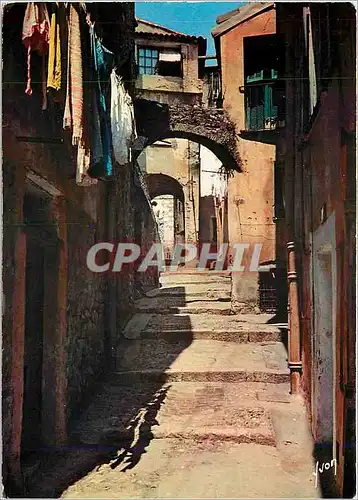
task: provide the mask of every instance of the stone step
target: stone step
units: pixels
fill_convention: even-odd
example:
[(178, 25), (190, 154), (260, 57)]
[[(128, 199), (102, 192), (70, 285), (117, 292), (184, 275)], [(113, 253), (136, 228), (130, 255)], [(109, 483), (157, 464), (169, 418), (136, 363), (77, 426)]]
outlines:
[(227, 284), (219, 285), (214, 283), (209, 285), (197, 284), (187, 284), (179, 285), (175, 284), (171, 285), (166, 285), (161, 288), (152, 289), (146, 293), (146, 297), (182, 297), (186, 298), (191, 297), (195, 298), (200, 297), (207, 298), (214, 297), (231, 297), (231, 285)]
[(199, 302), (231, 302), (231, 297), (229, 293), (215, 292), (214, 293), (202, 294), (200, 293), (196, 294), (194, 293), (189, 295), (181, 294), (175, 294), (177, 295), (163, 293), (158, 295), (154, 297), (141, 297), (135, 301), (135, 307), (140, 309), (140, 308), (149, 306), (150, 307), (160, 308), (163, 304), (163, 303), (170, 307), (181, 307), (190, 305), (195, 304)]
[(146, 377), (167, 381), (172, 380), (202, 380), (243, 381), (247, 380), (260, 381), (284, 382), (289, 373), (287, 366), (287, 353), (282, 343), (271, 343), (259, 344), (251, 343), (243, 344), (232, 342), (205, 339), (199, 340), (182, 340), (175, 342), (169, 342), (162, 340), (141, 339), (139, 340), (128, 340), (118, 345), (116, 366), (118, 376), (129, 380)]
[(232, 383), (245, 382), (263, 382), (273, 384), (284, 383), (289, 381), (289, 373), (285, 370), (264, 370), (266, 371), (237, 369), (238, 370), (218, 370), (212, 371), (208, 370), (188, 371), (168, 369), (164, 371), (152, 369), (153, 370), (132, 370), (116, 371), (111, 374), (112, 379), (114, 384), (131, 384), (142, 383), (146, 381), (150, 381), (160, 383), (185, 382), (228, 382)]
[[(171, 339), (182, 333), (185, 339), (192, 338), (201, 338), (206, 336), (209, 338), (217, 338), (223, 340), (230, 338), (234, 341), (241, 341), (259, 342), (283, 340), (287, 339), (287, 324), (273, 325), (266, 322), (270, 320), (271, 316), (266, 314), (254, 315), (236, 315), (224, 316), (209, 314), (202, 315), (196, 314), (166, 314), (162, 315), (142, 313), (136, 313), (129, 321), (125, 327), (123, 334), (125, 338), (131, 339), (161, 337), (161, 332), (165, 332), (164, 337), (167, 332)], [(169, 333), (173, 331), (173, 336)]]
[(159, 282), (164, 285), (171, 284), (179, 285), (184, 284), (208, 284), (212, 283), (223, 284), (231, 284), (231, 274), (229, 273), (212, 272), (208, 273), (204, 273), (196, 271), (191, 272), (193, 273), (162, 273), (159, 279)]
[(136, 301), (135, 308), (138, 313), (167, 314), (177, 313), (182, 314), (203, 314), (226, 315), (231, 315), (231, 301), (203, 300), (195, 300), (191, 302), (186, 302), (186, 300), (179, 297), (172, 297), (170, 298), (150, 298), (143, 298)]
[(285, 341), (287, 334), (283, 331), (243, 331), (239, 330), (235, 331), (221, 330), (197, 330), (183, 329), (181, 330), (145, 330), (140, 335), (140, 339), (162, 339), (168, 342), (189, 341), (193, 340), (208, 339), (229, 342), (243, 343), (252, 342), (258, 343), (269, 342), (281, 342)]
[(287, 323), (277, 324), (272, 324), (268, 323), (273, 315), (263, 314), (235, 314), (228, 316), (222, 317), (215, 315), (207, 314), (203, 315), (175, 314), (157, 315), (153, 314), (146, 316), (146, 329), (153, 330), (186, 329), (194, 331), (205, 330), (210, 330), (215, 331), (220, 330), (256, 332), (254, 331), (267, 332), (278, 332), (287, 330)]
[(229, 441), (244, 443), (251, 442), (275, 446), (275, 438), (270, 417), (271, 412), (291, 400), (289, 393), (289, 384), (279, 384), (273, 388), (272, 384), (254, 383), (231, 384), (219, 382), (176, 382), (161, 386), (148, 382), (133, 386), (113, 385), (113, 379), (110, 384), (104, 384), (72, 433), (72, 440), (85, 444), (109, 444), (116, 446), (130, 444), (137, 434), (142, 440), (148, 437), (160, 439), (166, 438)]

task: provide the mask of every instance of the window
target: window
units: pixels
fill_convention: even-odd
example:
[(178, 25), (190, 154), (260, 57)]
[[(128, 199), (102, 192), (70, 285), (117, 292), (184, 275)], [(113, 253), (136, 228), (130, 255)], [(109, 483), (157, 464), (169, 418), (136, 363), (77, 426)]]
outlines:
[(260, 85), (251, 85), (247, 87), (246, 97), (246, 104), (247, 130), (260, 130), (276, 128), (278, 112), (277, 106), (273, 104), (273, 88), (272, 84), (264, 84)]
[(152, 75), (156, 74), (156, 69), (159, 58), (159, 50), (151, 48), (138, 47), (138, 69), (139, 75)]
[(276, 129), (284, 124), (284, 83), (280, 80), (279, 76), (282, 72), (283, 59), (282, 48), (283, 45), (279, 37), (274, 35), (265, 35), (254, 37), (245, 37), (244, 42), (245, 94), (246, 122), (246, 130), (255, 131)]
[(138, 47), (137, 58), (138, 71), (139, 75), (156, 75), (165, 76), (182, 77), (182, 59), (180, 49), (163, 49), (143, 47)]

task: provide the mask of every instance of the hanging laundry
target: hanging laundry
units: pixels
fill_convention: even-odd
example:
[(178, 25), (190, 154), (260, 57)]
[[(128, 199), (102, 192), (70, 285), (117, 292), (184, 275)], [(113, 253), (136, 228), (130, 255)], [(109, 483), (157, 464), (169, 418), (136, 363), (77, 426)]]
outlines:
[(113, 173), (111, 150), (112, 143), (111, 138), (111, 129), (109, 115), (107, 107), (106, 98), (108, 91), (108, 84), (114, 60), (114, 54), (102, 45), (95, 33), (93, 24), (90, 27), (91, 49), (91, 53), (93, 61), (93, 70), (95, 86), (94, 91), (93, 110), (92, 151), (91, 166), (88, 173), (93, 177), (101, 179), (107, 179), (111, 177)]
[(130, 148), (133, 142), (137, 137), (132, 99), (124, 87), (122, 80), (113, 69), (111, 75), (111, 126), (113, 149), (114, 157), (117, 163), (121, 165), (125, 165), (131, 160), (130, 156), (131, 152)]
[(31, 52), (36, 51), (42, 58), (42, 110), (46, 109), (47, 105), (46, 92), (46, 78), (45, 57), (49, 49), (49, 37), (50, 23), (48, 11), (45, 3), (37, 3), (29, 2), (27, 6), (24, 17), (23, 26), (22, 39), (24, 44), (27, 49), (27, 84), (25, 92), (29, 95), (32, 95), (31, 80)]
[(72, 130), (72, 144), (77, 145), (81, 139), (83, 134), (83, 77), (81, 33), (79, 13), (73, 4), (69, 4), (68, 42), (67, 86), (65, 107), (63, 123), (63, 128)]
[[(63, 30), (64, 36), (61, 31), (63, 18), (60, 17), (60, 41), (63, 47), (62, 38), (67, 37), (67, 60), (62, 57), (61, 68), (61, 72), (63, 75), (64, 67), (67, 66), (67, 81), (66, 88), (65, 107), (63, 119), (63, 128), (71, 131), (72, 145), (77, 146), (76, 163), (76, 181), (78, 185), (85, 186), (96, 184), (97, 180), (92, 178), (88, 175), (91, 159), (90, 131), (91, 127), (91, 117), (92, 111), (90, 93), (90, 83), (92, 76), (90, 69), (90, 43), (88, 29), (85, 19), (81, 16), (82, 12), (78, 10), (78, 6), (72, 4), (68, 4), (68, 29), (67, 33)], [(59, 16), (63, 15), (61, 4), (58, 11)]]
[(83, 110), (84, 108), (83, 118), (82, 137), (78, 145), (77, 166), (76, 181), (78, 185), (87, 186), (97, 184), (97, 179), (90, 177), (89, 172), (93, 155), (93, 151), (92, 138), (94, 122), (94, 98), (93, 100), (94, 90), (93, 79), (94, 79), (92, 55), (91, 52), (91, 39), (88, 27), (87, 17), (81, 16), (80, 21), (82, 48), (83, 82), (84, 82), (83, 91)]
[(61, 88), (62, 71), (61, 62), (61, 46), (60, 31), (59, 16), (56, 10), (52, 13), (49, 40), (49, 50), (48, 69), (47, 88), (58, 92)]

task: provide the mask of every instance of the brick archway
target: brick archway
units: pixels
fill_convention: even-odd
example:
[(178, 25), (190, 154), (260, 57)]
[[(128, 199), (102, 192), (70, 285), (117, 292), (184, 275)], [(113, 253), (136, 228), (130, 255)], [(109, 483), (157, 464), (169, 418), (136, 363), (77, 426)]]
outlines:
[(163, 138), (182, 138), (202, 144), (213, 152), (220, 160), (227, 171), (241, 171), (241, 161), (236, 146), (236, 135), (235, 128), (224, 109), (213, 109), (183, 104), (173, 105), (162, 104), (155, 101), (137, 98), (134, 102), (134, 107), (139, 138), (135, 147), (135, 156), (138, 157), (145, 147)]

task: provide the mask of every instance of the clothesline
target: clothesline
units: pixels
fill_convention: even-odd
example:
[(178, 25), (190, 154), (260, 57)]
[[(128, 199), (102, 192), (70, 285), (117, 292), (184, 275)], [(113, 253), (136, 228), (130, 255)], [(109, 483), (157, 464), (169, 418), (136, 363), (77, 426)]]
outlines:
[[(100, 180), (108, 180), (113, 178), (113, 169), (131, 162), (131, 148), (133, 141), (137, 137), (132, 99), (124, 87), (125, 80), (116, 73), (115, 58), (114, 54), (103, 46), (95, 31), (95, 22), (92, 21), (84, 3), (80, 3), (81, 11), (72, 3), (65, 4), (56, 4), (57, 8), (51, 9), (51, 20), (45, 3), (28, 3), (25, 13), (22, 39), (28, 51), (28, 74), (26, 91), (27, 95), (32, 95), (30, 58), (32, 50), (38, 52), (42, 59), (42, 78), (40, 82), (42, 86), (42, 110), (47, 109), (47, 98), (63, 104), (63, 128), (71, 132), (73, 146), (77, 148), (76, 182), (84, 186), (93, 184)], [(86, 19), (81, 16), (81, 12), (85, 13)]]

